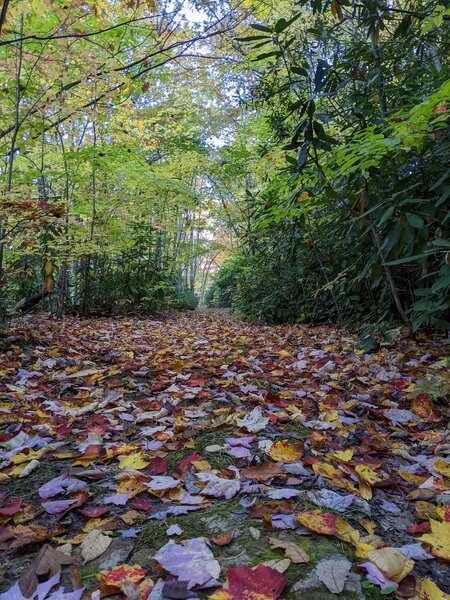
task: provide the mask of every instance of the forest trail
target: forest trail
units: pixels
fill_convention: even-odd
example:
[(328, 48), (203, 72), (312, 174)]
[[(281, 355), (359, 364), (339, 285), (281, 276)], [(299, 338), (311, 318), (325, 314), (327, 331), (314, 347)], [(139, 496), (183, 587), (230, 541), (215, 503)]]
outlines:
[[(382, 582), (382, 587), (408, 596), (414, 589), (438, 599), (435, 585), (450, 593), (448, 531), (450, 527), (447, 409), (435, 385), (438, 377), (445, 381), (446, 361), (438, 346), (404, 340), (368, 355), (357, 348), (356, 339), (346, 331), (325, 327), (253, 325), (236, 320), (224, 313), (199, 311), (151, 319), (52, 320), (40, 315), (19, 322), (1, 361), (0, 548), (5, 590), (21, 575), (23, 592), (62, 572), (62, 581), (76, 590), (69, 598), (90, 598), (92, 590), (123, 594), (129, 599), (150, 598), (241, 598), (245, 590), (261, 594), (257, 598), (377, 598), (381, 591), (361, 576)], [(228, 575), (228, 591), (220, 590)]]

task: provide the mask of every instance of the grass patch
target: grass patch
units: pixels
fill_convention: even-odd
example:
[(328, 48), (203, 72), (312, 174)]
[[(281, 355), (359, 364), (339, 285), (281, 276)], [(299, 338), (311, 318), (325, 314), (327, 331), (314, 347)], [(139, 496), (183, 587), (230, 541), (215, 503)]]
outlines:
[(204, 449), (212, 445), (217, 445), (222, 446), (225, 442), (225, 438), (231, 437), (236, 430), (235, 427), (228, 426), (220, 428), (203, 430), (199, 432), (198, 436), (195, 436), (193, 440), (195, 447), (193, 451), (202, 455), (210, 464), (213, 469), (224, 470), (234, 463), (234, 459), (223, 452), (208, 452)]
[(238, 502), (228, 501), (223, 502), (216, 502), (206, 508), (183, 515), (170, 515), (167, 519), (159, 520), (152, 520), (142, 527), (142, 531), (136, 543), (136, 550), (143, 548), (159, 548), (170, 539), (166, 532), (167, 528), (174, 524), (178, 524), (184, 532), (182, 536), (174, 537), (174, 540), (179, 539), (184, 539), (203, 536), (209, 538), (222, 530), (215, 531), (213, 527), (206, 521), (213, 518), (218, 520), (223, 519), (230, 520), (230, 515), (233, 511), (241, 508)]
[(310, 434), (311, 430), (306, 427), (299, 421), (290, 421), (286, 423), (281, 423), (276, 426), (280, 428), (282, 435), (286, 436), (287, 439), (291, 437), (293, 441), (298, 441), (299, 438), (303, 438)]

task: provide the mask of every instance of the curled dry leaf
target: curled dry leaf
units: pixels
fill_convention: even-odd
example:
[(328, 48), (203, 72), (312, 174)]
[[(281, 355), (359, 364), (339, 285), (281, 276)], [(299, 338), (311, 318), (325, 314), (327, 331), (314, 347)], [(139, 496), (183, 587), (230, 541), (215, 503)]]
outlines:
[(405, 557), (401, 550), (397, 548), (387, 547), (382, 548), (370, 551), (367, 555), (368, 559), (374, 564), (385, 574), (388, 579), (397, 583), (406, 577), (411, 571), (414, 565), (414, 561)]
[(225, 546), (229, 544), (230, 544), (233, 539), (234, 535), (234, 531), (230, 529), (230, 531), (220, 534), (210, 539), (215, 543), (213, 544), (215, 544), (219, 546)]
[(301, 564), (308, 563), (310, 559), (308, 555), (299, 545), (292, 542), (286, 541), (271, 537), (269, 537), (269, 543), (272, 549), (280, 549), (284, 550), (285, 556), (290, 559), (293, 563), (297, 564)]

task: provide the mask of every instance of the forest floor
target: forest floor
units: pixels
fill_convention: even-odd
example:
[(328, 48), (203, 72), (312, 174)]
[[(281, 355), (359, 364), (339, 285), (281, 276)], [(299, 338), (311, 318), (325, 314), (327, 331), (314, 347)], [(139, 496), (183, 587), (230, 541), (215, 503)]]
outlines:
[(290, 598), (379, 598), (380, 594), (439, 599), (450, 591), (450, 439), (445, 388), (449, 373), (443, 348), (429, 340), (401, 340), (367, 355), (357, 347), (357, 339), (345, 331), (326, 327), (253, 325), (234, 320), (224, 313), (198, 312), (147, 319), (53, 320), (41, 315), (19, 321), (0, 360), (0, 572), (4, 591), (20, 578), (20, 586), (0, 596), (5, 600), (31, 597), (48, 598), (53, 586), (76, 591), (56, 596), (72, 600), (111, 595), (128, 599), (211, 598), (216, 600)]

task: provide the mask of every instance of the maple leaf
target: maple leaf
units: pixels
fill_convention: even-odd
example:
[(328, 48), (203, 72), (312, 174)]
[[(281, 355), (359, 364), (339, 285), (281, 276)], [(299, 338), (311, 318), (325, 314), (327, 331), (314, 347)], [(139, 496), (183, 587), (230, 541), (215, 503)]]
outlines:
[(450, 600), (450, 595), (443, 593), (439, 588), (431, 579), (427, 577), (421, 582), (419, 594), (421, 600)]
[(254, 568), (243, 566), (233, 567), (229, 569), (226, 587), (222, 590), (217, 591), (209, 597), (212, 600), (241, 600), (244, 598), (259, 600), (274, 600), (280, 597), (287, 582), (287, 577), (274, 569), (264, 565), (259, 565)]
[(419, 537), (421, 541), (431, 546), (431, 551), (433, 555), (450, 561), (450, 522), (441, 522), (431, 519), (430, 518), (431, 533), (427, 533)]
[(141, 582), (144, 578), (148, 570), (143, 568), (139, 565), (129, 565), (126, 564), (115, 567), (110, 570), (103, 570), (99, 572), (98, 577), (100, 584), (100, 588), (102, 595), (106, 596), (116, 594), (122, 591), (124, 581), (128, 582), (137, 583)]
[(124, 469), (127, 467), (138, 470), (143, 469), (151, 463), (143, 458), (144, 452), (138, 452), (140, 453), (130, 454), (131, 455), (121, 457), (119, 461), (119, 468)]
[(282, 462), (290, 464), (296, 462), (303, 454), (304, 449), (302, 444), (294, 444), (296, 445), (289, 444), (288, 440), (282, 440), (273, 444), (269, 449), (267, 453), (275, 462)]

